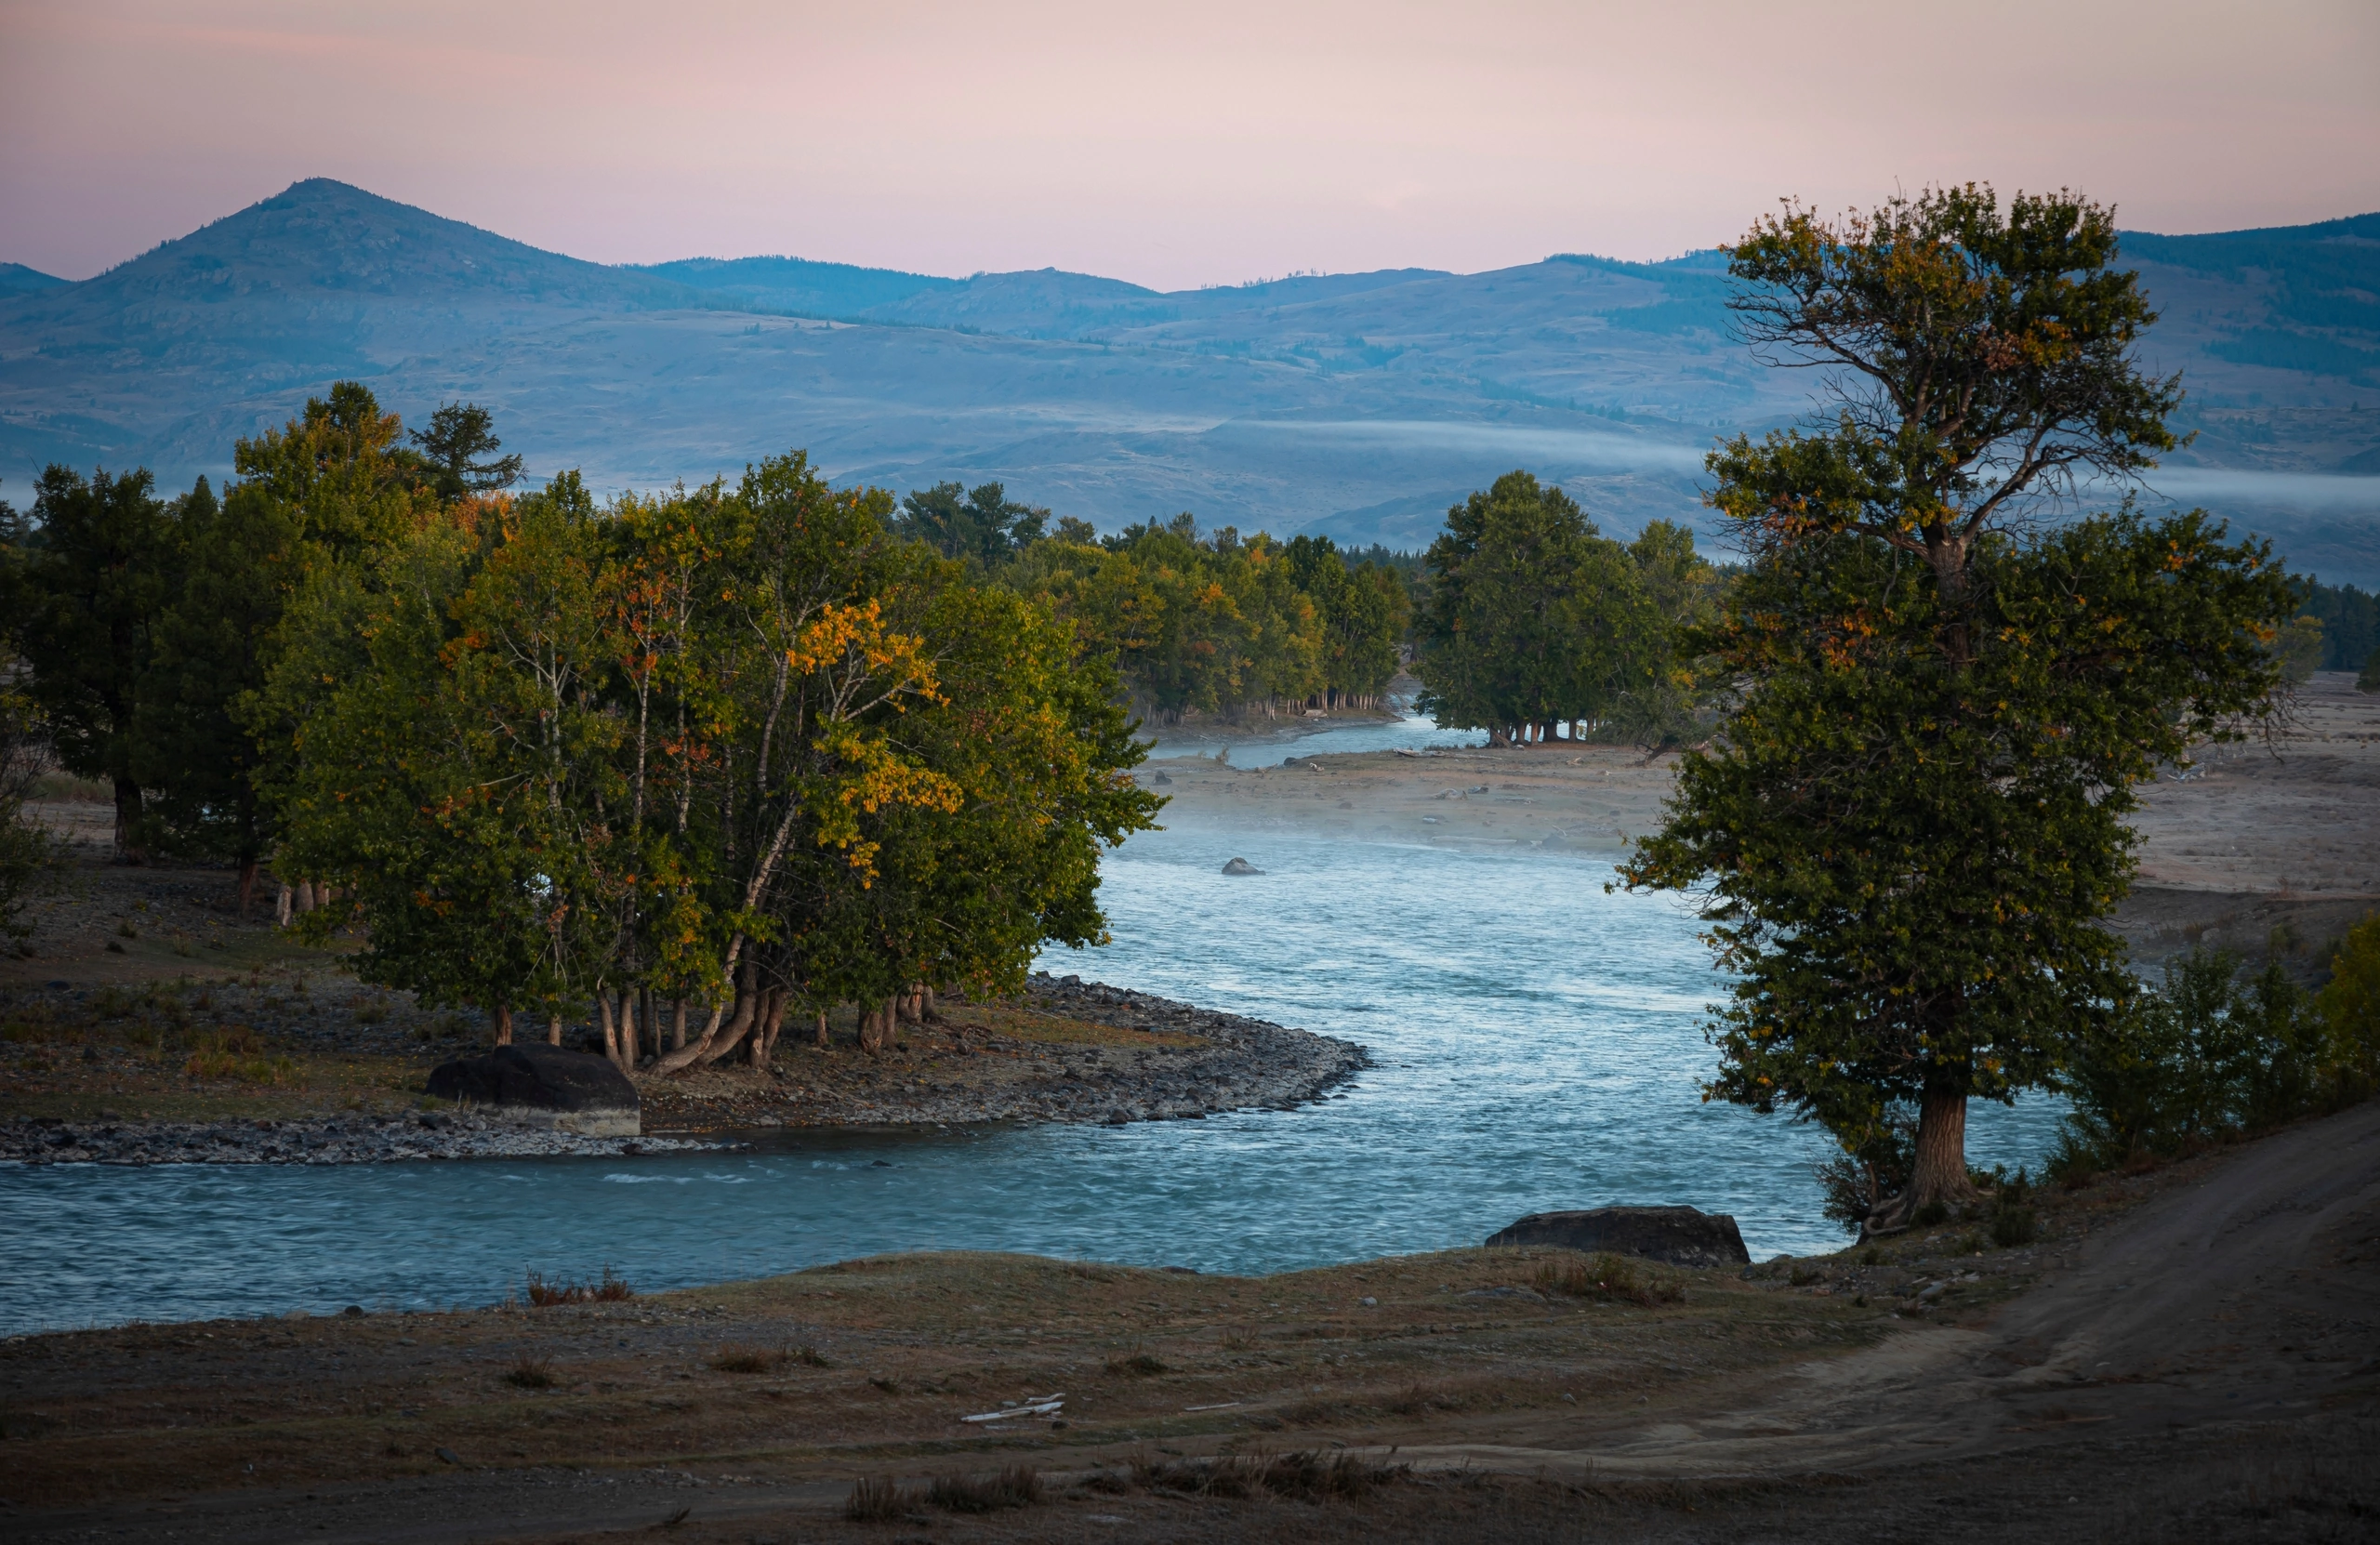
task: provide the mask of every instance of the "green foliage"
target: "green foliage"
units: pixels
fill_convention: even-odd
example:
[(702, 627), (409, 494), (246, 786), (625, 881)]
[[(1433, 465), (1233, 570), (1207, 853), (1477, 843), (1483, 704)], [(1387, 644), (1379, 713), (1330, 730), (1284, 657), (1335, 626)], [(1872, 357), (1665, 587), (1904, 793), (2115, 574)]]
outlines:
[(1263, 534), (1243, 540), (1233, 527), (1203, 535), (1188, 514), (1136, 525), (1094, 546), (1062, 538), (1035, 543), (995, 576), (998, 583), (1047, 603), (1075, 627), (1086, 648), (1112, 660), (1134, 712), (1170, 723), (1190, 713), (1238, 716), (1251, 709), (1377, 697), (1394, 675), (1408, 610), (1404, 585), (1394, 571), (1371, 563), (1349, 567), (1329, 538), (1299, 537), (1284, 547)]
[[(1427, 689), (1419, 706), (1445, 726), (1488, 729), (1497, 744), (1525, 726), (1604, 718), (1633, 693), (1664, 682), (1668, 629), (1627, 548), (1599, 535), (1578, 505), (1557, 487), (1542, 487), (1526, 471), (1514, 471), (1449, 510), (1446, 529), (1426, 555), (1432, 578), (1428, 607), (1416, 623), (1424, 648), (1418, 668)], [(1684, 533), (1666, 527), (1648, 550), (1656, 563), (1691, 564), (1690, 538), (1677, 553), (1672, 546)], [(1684, 585), (1687, 569), (1667, 577)]]
[(28, 691), (61, 766), (77, 775), (106, 780), (115, 788), (117, 845), (137, 856), (142, 822), (141, 747), (136, 721), (155, 655), (158, 622), (175, 592), (181, 565), (182, 535), (173, 511), (153, 495), (152, 477), (144, 469), (115, 476), (99, 470), (87, 481), (69, 469), (52, 465), (39, 480), (33, 514), (41, 543), (26, 551), (11, 577), (13, 639), (32, 676)]
[(2169, 447), (2177, 383), (2142, 376), (2130, 350), (2152, 317), (2134, 274), (2112, 270), (2115, 232), (2108, 211), (2070, 195), (2016, 199), (2003, 215), (1989, 188), (1934, 190), (1832, 224), (1796, 207), (1761, 222), (1729, 253), (1746, 336), (1779, 362), (1829, 367), (1841, 384), (1831, 424), (1729, 442), (1710, 456), (1714, 505), (1738, 524), (1754, 561), (1691, 645), (1735, 684), (1735, 703), (1713, 749), (1686, 757), (1665, 825), (1622, 865), (1627, 884), (1700, 891), (1735, 999), (1711, 1028), (1722, 1063), (1708, 1095), (1818, 1120), (1855, 1155), (1879, 1142), (1897, 1105), (1920, 1109), (1910, 1182), (1888, 1222), (1965, 1189), (1964, 1104), (2049, 1082), (2077, 1042), (2106, 1034), (2135, 995), (2117, 942), (2100, 924), (2130, 882), (2132, 787), (2201, 741), (2237, 736), (2240, 718), (2265, 712), (2280, 671), (2271, 647), (2296, 598), (2264, 544), (2232, 543), (2200, 513), (2145, 522), (2128, 510), (2056, 529), (2008, 527), (2032, 500), (2070, 490), (2080, 475), (2129, 476)]
[(2331, 957), (2331, 979), (2322, 988), (2314, 1005), (2332, 1038), (2333, 1051), (2366, 1087), (2380, 1086), (2380, 912), (2368, 914), (2352, 927)]
[[(2328, 1021), (2276, 958), (2251, 975), (2233, 954), (2195, 949), (2186, 957), (2167, 963), (2162, 990), (2139, 994), (2078, 1040), (2057, 1081), (2073, 1103), (2057, 1164), (2069, 1176), (2147, 1156), (2170, 1155), (2265, 1129), (2371, 1092), (2379, 1041), (2351, 1023)], [(2380, 957), (2380, 928), (2367, 924), (2366, 951)]]
[(338, 885), (343, 905), (307, 919), (320, 932), (351, 918), (367, 925), (359, 974), (439, 1001), (573, 1017), (592, 998), (644, 990), (712, 1007), (709, 1023), (676, 1064), (721, 1050), (793, 1007), (878, 1001), (923, 983), (1015, 988), (1042, 940), (1098, 938), (1096, 853), (1148, 824), (1157, 803), (1124, 774), (1137, 759), (1107, 667), (1048, 611), (888, 533), (889, 495), (832, 489), (796, 454), (751, 467), (740, 482), (597, 507), (574, 474), (512, 502), (461, 502), (350, 562), (318, 568), (297, 595), (266, 698), (293, 731), (285, 849), (293, 863)]
[(1007, 499), (1003, 484), (991, 482), (966, 492), (958, 482), (949, 482), (906, 496), (894, 530), (900, 535), (924, 543), (947, 559), (972, 559), (990, 565), (1006, 560), (1042, 536), (1051, 511)]
[(20, 941), (32, 932), (24, 914), (32, 899), (51, 884), (57, 847), (46, 826), (33, 819), (24, 807), (46, 766), (49, 738), (32, 697), (25, 690), (21, 662), (0, 659), (0, 935)]
[(2322, 654), (2317, 669), (2355, 670), (2366, 665), (2380, 650), (2380, 598), (2352, 586), (2332, 587), (2309, 580), (2303, 582), (2303, 614), (2320, 622)]
[(443, 502), (451, 504), (468, 495), (495, 493), (512, 486), (522, 475), (523, 458), (518, 454), (496, 458), (492, 454), (501, 448), (501, 442), (493, 432), (491, 413), (483, 407), (468, 403), (449, 403), (435, 411), (427, 429), (410, 431), (409, 436), (424, 466), (431, 492)]
[(2302, 614), (2281, 625), (2277, 631), (2273, 648), (2282, 680), (2292, 686), (2302, 685), (2320, 667), (2324, 654), (2323, 628), (2320, 618)]

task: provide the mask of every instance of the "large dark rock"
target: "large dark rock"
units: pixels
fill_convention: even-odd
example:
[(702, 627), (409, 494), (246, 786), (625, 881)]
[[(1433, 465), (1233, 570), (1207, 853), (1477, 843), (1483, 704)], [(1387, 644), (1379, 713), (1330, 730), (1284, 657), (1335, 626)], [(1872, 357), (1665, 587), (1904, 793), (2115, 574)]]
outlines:
[(1630, 1255), (1686, 1267), (1725, 1267), (1749, 1264), (1749, 1256), (1733, 1216), (1707, 1214), (1685, 1206), (1613, 1206), (1589, 1210), (1540, 1213), (1527, 1216), (1486, 1240), (1488, 1247), (1538, 1245)]
[(454, 1060), (436, 1067), (429, 1077), (428, 1093), (464, 1104), (490, 1108), (514, 1121), (588, 1136), (641, 1136), (640, 1099), (633, 1083), (607, 1058), (536, 1042), (499, 1046), (485, 1055)]

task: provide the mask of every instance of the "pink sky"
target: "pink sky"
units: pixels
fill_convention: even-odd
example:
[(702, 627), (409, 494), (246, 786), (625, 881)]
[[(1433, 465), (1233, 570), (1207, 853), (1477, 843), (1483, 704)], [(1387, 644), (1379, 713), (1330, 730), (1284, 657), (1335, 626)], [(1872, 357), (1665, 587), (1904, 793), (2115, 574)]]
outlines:
[(1937, 180), (1991, 179), (2004, 191), (2068, 184), (2116, 204), (2128, 228), (2188, 231), (2307, 221), (2380, 208), (2380, 5), (2369, 0), (1808, 3), (1349, 4), (969, 4), (419, 0), (0, 0), (0, 258), (81, 278), (309, 176), (329, 176), (541, 245), (607, 262), (772, 252), (944, 273), (1057, 265), (1166, 287), (1410, 264), (1475, 271), (1569, 250), (1652, 258), (1728, 239), (1786, 192), (1833, 207)]

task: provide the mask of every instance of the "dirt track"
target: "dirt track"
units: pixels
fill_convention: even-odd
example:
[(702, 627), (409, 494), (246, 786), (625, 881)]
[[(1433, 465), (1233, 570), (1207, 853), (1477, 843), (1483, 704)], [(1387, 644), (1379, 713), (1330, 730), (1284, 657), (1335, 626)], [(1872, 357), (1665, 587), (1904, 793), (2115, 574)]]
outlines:
[(2202, 1182), (2168, 1193), (2081, 1250), (1981, 1328), (1902, 1330), (1874, 1348), (1797, 1368), (1739, 1406), (1570, 1448), (1460, 1445), (1403, 1449), (1403, 1458), (1599, 1477), (1707, 1477), (1869, 1470), (1900, 1460), (1977, 1459), (2055, 1445), (2078, 1427), (2102, 1441), (2345, 1406), (2380, 1415), (2380, 1101), (2251, 1145)]

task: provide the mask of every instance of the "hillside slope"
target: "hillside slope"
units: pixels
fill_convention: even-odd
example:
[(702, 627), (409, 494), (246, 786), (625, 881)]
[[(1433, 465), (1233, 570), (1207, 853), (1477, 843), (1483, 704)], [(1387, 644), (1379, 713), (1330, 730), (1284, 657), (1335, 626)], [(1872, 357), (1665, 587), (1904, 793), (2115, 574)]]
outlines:
[[(578, 466), (604, 488), (705, 477), (792, 444), (809, 446), (834, 475), (906, 486), (997, 477), (1028, 498), (1110, 525), (1187, 508), (1208, 522), (1412, 544), (1426, 539), (1448, 503), (1515, 465), (1563, 482), (1618, 530), (1657, 516), (1698, 519), (1699, 460), (1715, 434), (1785, 423), (1808, 408), (1808, 377), (1759, 367), (1727, 335), (1723, 267), (1711, 253), (1657, 265), (1569, 256), (1476, 275), (1398, 269), (1167, 294), (1055, 269), (952, 279), (785, 258), (697, 258), (641, 268), (606, 267), (538, 249), (326, 179), (311, 179), (81, 284), (48, 283), (29, 270), (0, 272), (0, 485), (15, 498), (45, 462), (153, 465), (168, 484), (227, 467), (233, 438), (282, 419), (334, 378), (359, 376), (409, 418), (458, 396), (487, 403), (536, 471)], [(2149, 354), (2158, 368), (2185, 372), (2197, 442), (2160, 476), (2159, 495), (2238, 514), (2332, 578), (2380, 580), (2380, 216), (2280, 231), (2125, 239), (2164, 315)]]

